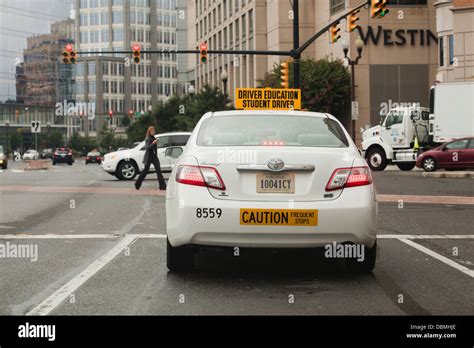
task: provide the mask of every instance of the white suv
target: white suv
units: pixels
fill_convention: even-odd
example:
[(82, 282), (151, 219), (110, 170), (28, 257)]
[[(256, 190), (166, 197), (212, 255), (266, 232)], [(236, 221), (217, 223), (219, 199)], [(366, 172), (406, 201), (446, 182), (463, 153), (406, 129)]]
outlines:
[[(131, 149), (129, 149), (113, 152), (105, 155), (102, 162), (102, 169), (108, 173), (115, 176), (120, 180), (133, 180), (144, 168), (143, 159), (145, 151), (144, 146), (145, 142), (143, 141)], [(178, 132), (174, 133), (167, 133), (159, 134), (155, 136), (159, 141), (158, 146), (158, 158), (163, 172), (170, 172), (173, 168), (176, 160), (170, 157), (165, 156), (166, 148), (173, 146), (185, 146), (191, 133), (187, 132)], [(151, 165), (151, 171), (154, 171), (154, 167)]]

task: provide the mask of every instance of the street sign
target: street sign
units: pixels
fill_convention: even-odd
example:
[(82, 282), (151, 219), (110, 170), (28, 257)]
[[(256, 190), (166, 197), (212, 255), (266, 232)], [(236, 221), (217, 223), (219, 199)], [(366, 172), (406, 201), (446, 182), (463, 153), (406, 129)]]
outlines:
[(358, 120), (359, 118), (359, 105), (357, 101), (353, 101), (352, 104), (352, 110), (351, 114), (352, 116), (352, 120)]
[(301, 89), (285, 89), (257, 88), (237, 88), (236, 91), (235, 105), (236, 109), (251, 110), (301, 110)]
[(41, 133), (41, 125), (40, 121), (32, 121), (31, 124), (31, 133)]

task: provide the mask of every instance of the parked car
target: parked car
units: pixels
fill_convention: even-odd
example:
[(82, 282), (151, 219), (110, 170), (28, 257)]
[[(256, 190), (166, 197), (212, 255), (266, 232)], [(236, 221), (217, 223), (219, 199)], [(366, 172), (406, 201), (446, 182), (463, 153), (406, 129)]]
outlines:
[(95, 151), (88, 153), (85, 159), (85, 163), (86, 165), (89, 163), (96, 163), (101, 164), (102, 158), (99, 152)]
[(53, 150), (50, 148), (46, 148), (45, 150), (44, 148), (40, 155), (40, 158), (45, 159), (52, 159), (53, 157)]
[(23, 154), (22, 160), (35, 160), (40, 158), (39, 153), (35, 150), (30, 150), (32, 149), (28, 150)]
[[(362, 261), (346, 255), (345, 262), (353, 269), (363, 272), (371, 272), (376, 262), (376, 234), (377, 208), (376, 193), (369, 166), (339, 121), (333, 116), (323, 113), (295, 111), (228, 111), (205, 114), (195, 128), (183, 152), (177, 161), (169, 179), (166, 194), (167, 266), (172, 271), (190, 271), (194, 265), (194, 253), (208, 246), (262, 248), (318, 248), (333, 243), (353, 245), (364, 249), (365, 254)], [(166, 153), (172, 153), (174, 148), (170, 147)]]
[[(133, 148), (125, 150), (112, 152), (105, 155), (102, 161), (102, 169), (108, 173), (115, 176), (120, 180), (133, 180), (144, 168), (143, 159), (145, 151), (145, 142), (143, 141)], [(172, 169), (176, 160), (165, 156), (165, 152), (168, 147), (175, 146), (185, 146), (191, 133), (187, 132), (176, 132), (174, 133), (167, 133), (155, 135), (159, 142), (158, 145), (158, 158), (163, 172), (171, 172)], [(154, 171), (154, 167), (151, 165), (151, 171)]]
[(424, 152), (418, 156), (416, 166), (423, 169), (428, 172), (433, 172), (439, 169), (454, 170), (474, 169), (474, 137), (469, 138), (464, 138), (449, 142), (438, 147)]
[(119, 151), (130, 149), (127, 147), (120, 147), (116, 150)]
[(74, 162), (74, 157), (71, 149), (66, 147), (61, 147), (63, 148), (56, 148), (56, 149), (53, 155), (52, 164), (55, 165), (58, 163), (66, 163), (71, 166)]
[(3, 147), (1, 145), (0, 148), (0, 165), (2, 169), (7, 169), (8, 165), (8, 156), (4, 151)]

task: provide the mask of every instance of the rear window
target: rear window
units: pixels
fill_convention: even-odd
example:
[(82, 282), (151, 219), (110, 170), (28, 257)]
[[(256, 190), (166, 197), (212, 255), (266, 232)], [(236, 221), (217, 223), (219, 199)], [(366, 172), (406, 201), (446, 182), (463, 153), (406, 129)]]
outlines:
[(204, 121), (199, 132), (197, 140), (197, 145), (204, 146), (263, 146), (275, 144), (288, 146), (311, 147), (348, 147), (349, 143), (342, 129), (338, 123), (332, 119), (321, 117), (277, 115), (240, 115), (238, 116), (226, 116), (210, 117)]

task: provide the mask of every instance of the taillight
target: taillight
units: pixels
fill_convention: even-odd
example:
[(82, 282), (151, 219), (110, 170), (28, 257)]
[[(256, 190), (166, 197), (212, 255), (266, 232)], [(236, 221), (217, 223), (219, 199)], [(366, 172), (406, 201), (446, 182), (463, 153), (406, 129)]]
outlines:
[(60, 153), (56, 152), (55, 151), (54, 156), (58, 156), (59, 154)]
[(332, 175), (326, 186), (326, 191), (330, 191), (350, 187), (362, 186), (371, 184), (373, 182), (370, 170), (368, 167), (353, 167), (351, 168), (340, 168), (335, 170)]
[(225, 190), (225, 186), (223, 181), (218, 172), (215, 168), (211, 167), (195, 166), (187, 165), (183, 165), (178, 167), (176, 175), (176, 181), (179, 183), (197, 186), (209, 187), (214, 189)]
[(86, 159), (87, 160), (91, 159), (87, 156)]

